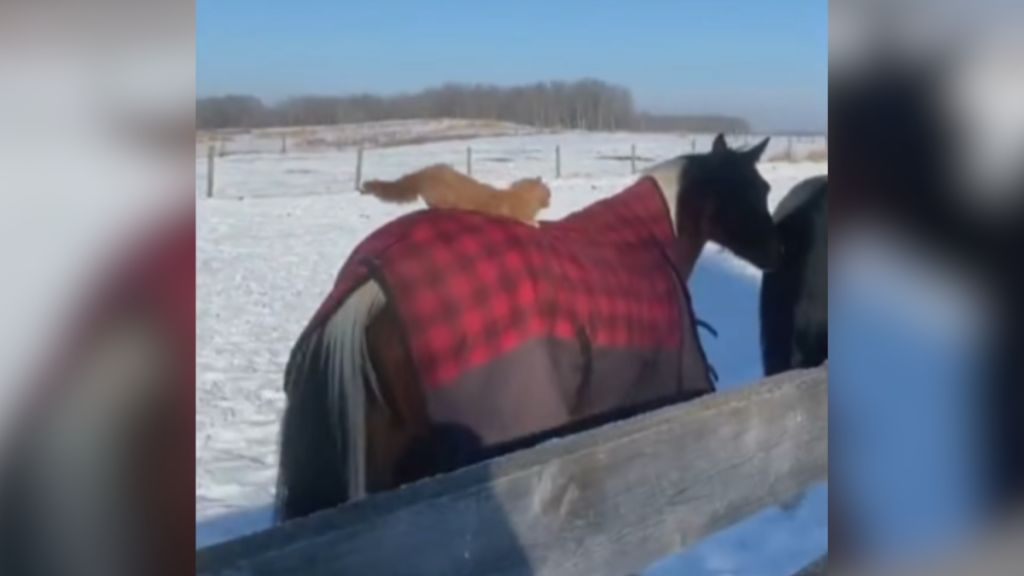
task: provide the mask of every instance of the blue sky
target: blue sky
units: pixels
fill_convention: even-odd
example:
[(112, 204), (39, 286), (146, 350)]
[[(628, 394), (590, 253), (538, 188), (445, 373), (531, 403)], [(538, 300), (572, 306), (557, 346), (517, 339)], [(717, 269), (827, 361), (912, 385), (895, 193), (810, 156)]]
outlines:
[(827, 124), (827, 0), (197, 0), (197, 90), (199, 94), (248, 93), (272, 100), (296, 94), (411, 91), (448, 81), (514, 84), (544, 80), (595, 77), (631, 87), (639, 107), (659, 112), (713, 112), (741, 114), (763, 129), (824, 128)]

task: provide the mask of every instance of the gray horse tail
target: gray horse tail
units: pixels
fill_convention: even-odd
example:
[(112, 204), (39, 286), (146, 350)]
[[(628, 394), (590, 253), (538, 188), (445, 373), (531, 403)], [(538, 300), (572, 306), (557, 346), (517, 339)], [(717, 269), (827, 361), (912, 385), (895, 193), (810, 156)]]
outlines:
[(366, 493), (366, 387), (377, 390), (376, 378), (370, 365), (365, 331), (372, 319), (385, 303), (383, 291), (371, 280), (351, 294), (322, 328), (305, 334), (293, 348), (285, 374), (286, 405), (281, 424), (280, 453), (275, 510), (275, 522), (284, 522), (364, 497)]

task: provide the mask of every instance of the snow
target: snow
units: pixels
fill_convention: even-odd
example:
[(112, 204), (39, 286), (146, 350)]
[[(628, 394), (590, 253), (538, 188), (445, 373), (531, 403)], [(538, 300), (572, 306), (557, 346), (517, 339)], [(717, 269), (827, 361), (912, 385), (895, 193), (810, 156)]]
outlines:
[[(320, 153), (256, 153), (219, 158), (216, 167), (217, 184), (214, 198), (197, 198), (197, 340), (196, 491), (197, 547), (267, 527), (274, 485), (278, 418), (283, 406), (281, 376), (292, 343), (332, 283), (340, 265), (357, 242), (382, 223), (415, 208), (386, 205), (353, 193), (354, 151), (338, 150)], [(552, 206), (541, 216), (552, 220), (620, 190), (633, 180), (628, 159), (633, 144), (643, 165), (710, 145), (710, 138), (644, 134), (585, 134), (565, 133), (510, 136), (367, 150), (363, 171), (366, 178), (394, 176), (428, 163), (447, 162), (464, 167), (466, 146), (473, 146), (474, 175), (497, 184), (532, 175), (544, 176), (553, 189)], [(770, 509), (652, 567), (647, 573), (659, 576), (687, 575), (780, 576), (789, 574), (827, 550), (827, 485), (814, 487), (793, 510)], [(758, 272), (715, 246), (708, 246), (690, 283), (698, 315), (719, 329), (719, 339), (704, 336), (707, 351), (726, 389), (761, 377), (757, 327)], [(960, 309), (961, 296), (937, 295), (931, 304), (901, 305), (877, 318), (864, 313), (893, 294), (905, 293), (878, 282), (863, 282), (878, 289), (851, 290), (862, 305), (855, 316), (870, 327), (916, 325), (939, 310)], [(827, 171), (827, 164), (765, 162), (760, 169), (772, 185), (773, 205), (798, 181)], [(831, 371), (875, 380), (875, 388), (894, 379), (876, 366), (858, 372), (856, 362), (865, 355), (849, 354), (831, 361)], [(901, 345), (895, 328), (880, 339), (873, 332), (844, 330), (838, 336), (889, 347), (891, 356)], [(952, 314), (927, 330), (934, 341), (958, 327), (969, 314)], [(952, 346), (939, 379), (954, 381), (959, 348)], [(877, 248), (865, 258), (847, 258), (843, 262), (875, 261), (893, 251)], [(205, 189), (205, 158), (197, 158), (197, 189)], [(554, 147), (561, 148), (562, 178), (554, 178)], [(767, 157), (787, 150), (787, 139), (774, 141)], [(858, 279), (886, 275), (861, 265)], [(794, 144), (800, 151), (824, 144), (803, 140)], [(852, 417), (866, 402), (850, 400)], [(840, 393), (855, 396), (856, 389), (839, 387)], [(895, 506), (889, 504), (876, 514), (882, 517)], [(872, 449), (862, 451), (870, 461)], [(933, 527), (943, 523), (930, 517)], [(883, 478), (886, 487), (898, 486)]]
[(218, 150), (226, 154), (281, 153), (283, 137), (287, 150), (308, 152), (355, 147), (360, 144), (368, 147), (391, 146), (441, 140), (474, 138), (486, 136), (501, 136), (535, 134), (541, 132), (539, 128), (493, 120), (433, 119), (429, 120), (399, 120), (359, 123), (330, 126), (317, 126), (293, 128), (273, 128), (253, 130), (211, 132), (203, 134), (196, 147), (197, 156), (206, 154), (209, 145), (216, 141)]
[[(462, 170), (466, 167), (467, 148), (472, 148), (472, 167), (474, 176), (493, 181), (509, 181), (528, 175), (556, 179), (556, 148), (560, 149), (562, 180), (629, 175), (631, 148), (635, 144), (638, 168), (659, 159), (710, 148), (712, 135), (633, 134), (619, 133), (597, 135), (580, 132), (560, 133), (476, 138), (469, 140), (448, 140), (426, 144), (365, 149), (363, 161), (363, 179), (395, 177), (429, 163), (448, 163)], [(216, 159), (214, 198), (260, 198), (285, 196), (336, 195), (354, 190), (357, 152), (353, 146), (325, 151), (292, 151), (281, 155), (279, 137), (274, 136), (275, 146), (271, 151), (227, 155)], [(806, 137), (775, 137), (769, 144), (764, 158), (771, 158), (788, 153), (791, 145), (796, 158), (826, 145), (824, 138)], [(204, 151), (196, 157), (196, 194), (206, 195), (208, 167)], [(733, 137), (733, 145), (752, 145), (758, 141), (755, 137)], [(336, 137), (352, 143), (365, 139), (347, 134)], [(419, 134), (415, 128), (406, 126), (407, 134)]]

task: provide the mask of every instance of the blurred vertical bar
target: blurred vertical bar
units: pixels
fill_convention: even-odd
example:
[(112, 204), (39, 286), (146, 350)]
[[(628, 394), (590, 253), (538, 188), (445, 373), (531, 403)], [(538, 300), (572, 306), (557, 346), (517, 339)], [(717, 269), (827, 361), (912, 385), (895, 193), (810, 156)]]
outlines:
[[(1024, 275), (1018, 273), (1024, 263), (1024, 68), (1024, 21), (1020, 4), (991, 1), (829, 1), (830, 119), (839, 125), (830, 135), (839, 141), (832, 148), (832, 190), (841, 197), (842, 215), (833, 221), (852, 222), (875, 220), (917, 239), (983, 287), (993, 316), (983, 368), (970, 384), (977, 395), (975, 418), (979, 457), (978, 477), (984, 508), (990, 518), (1024, 499), (1024, 374), (1019, 358), (1024, 354), (1024, 306), (1019, 305), (1024, 288)], [(838, 537), (850, 527), (830, 526)], [(856, 429), (845, 428), (840, 434), (857, 433)]]
[(195, 319), (195, 3), (176, 0), (149, 2), (99, 1), (0, 4), (0, 265), (4, 271), (0, 289), (0, 571), (4, 575), (100, 576), (188, 574), (193, 560), (193, 459)]

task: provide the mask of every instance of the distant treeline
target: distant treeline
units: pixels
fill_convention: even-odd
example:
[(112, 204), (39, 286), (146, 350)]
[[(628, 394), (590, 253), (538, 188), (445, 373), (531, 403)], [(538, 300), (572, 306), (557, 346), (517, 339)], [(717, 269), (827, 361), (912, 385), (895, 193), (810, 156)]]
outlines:
[(659, 132), (703, 132), (750, 133), (750, 127), (746, 119), (722, 115), (674, 115), (654, 114), (636, 110), (630, 89), (598, 80), (587, 79), (573, 82), (555, 81), (508, 87), (491, 85), (450, 83), (411, 94), (384, 96), (365, 94), (342, 96), (298, 96), (270, 105), (256, 97), (247, 95), (229, 95), (196, 99), (196, 123), (199, 130), (328, 125), (405, 119), (448, 118), (498, 120), (539, 127), (607, 131), (623, 130)]

